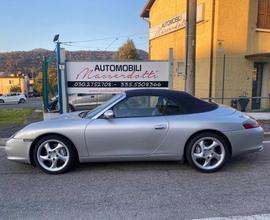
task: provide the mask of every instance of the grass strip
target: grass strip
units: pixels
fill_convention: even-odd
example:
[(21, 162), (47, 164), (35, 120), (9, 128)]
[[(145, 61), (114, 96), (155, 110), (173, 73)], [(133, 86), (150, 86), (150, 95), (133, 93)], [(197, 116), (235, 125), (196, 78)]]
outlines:
[(23, 124), (27, 117), (28, 117), (33, 113), (33, 109), (29, 108), (14, 108), (12, 109), (0, 109), (0, 124)]

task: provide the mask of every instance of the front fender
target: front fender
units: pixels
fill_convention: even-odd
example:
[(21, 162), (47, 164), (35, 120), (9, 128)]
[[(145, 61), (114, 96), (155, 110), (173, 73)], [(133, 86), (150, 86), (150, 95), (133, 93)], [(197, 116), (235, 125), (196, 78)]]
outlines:
[(87, 148), (85, 144), (84, 136), (84, 132), (87, 122), (88, 124), (87, 119), (76, 119), (74, 120), (51, 120), (33, 123), (25, 127), (14, 135), (13, 138), (16, 139), (21, 139), (28, 142), (33, 142), (38, 138), (47, 134), (57, 134), (65, 137), (71, 141), (75, 146), (78, 152), (79, 157), (85, 157), (89, 156)]

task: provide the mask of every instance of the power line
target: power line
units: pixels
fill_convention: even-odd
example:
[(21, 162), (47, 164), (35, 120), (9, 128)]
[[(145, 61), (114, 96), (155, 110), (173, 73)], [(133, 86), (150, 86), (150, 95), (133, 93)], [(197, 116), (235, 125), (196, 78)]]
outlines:
[[(148, 35), (148, 33), (136, 33), (138, 34), (122, 35), (124, 36), (112, 37), (100, 38), (85, 40), (70, 41), (62, 42), (60, 43), (66, 43), (68, 44), (81, 43), (87, 42), (102, 41), (114, 39), (126, 38), (138, 36), (144, 36)], [(138, 37), (140, 38), (142, 37)]]
[(115, 43), (118, 39), (119, 38), (115, 38), (105, 49), (105, 51)]
[[(100, 38), (95, 39), (83, 40), (73, 41), (61, 42), (63, 46), (64, 45), (70, 47), (83, 48), (81, 49), (96, 50), (101, 51), (101, 49), (92, 47), (89, 45), (77, 45), (77, 44), (85, 42), (105, 41), (113, 39), (112, 40), (112, 41), (107, 45), (103, 51), (105, 51), (109, 49), (114, 43), (120, 39), (132, 37), (138, 40), (135, 41), (145, 41), (148, 37), (149, 33), (135, 33), (137, 34), (132, 34), (123, 36), (115, 37)], [(148, 41), (143, 43), (144, 45), (148, 44)], [(142, 42), (141, 43), (137, 43), (137, 45), (142, 45)]]
[(66, 46), (79, 48), (93, 50), (101, 50), (98, 48), (92, 48), (88, 46), (84, 46), (80, 45), (79, 47), (79, 45), (75, 45), (68, 43), (63, 43), (61, 44)]

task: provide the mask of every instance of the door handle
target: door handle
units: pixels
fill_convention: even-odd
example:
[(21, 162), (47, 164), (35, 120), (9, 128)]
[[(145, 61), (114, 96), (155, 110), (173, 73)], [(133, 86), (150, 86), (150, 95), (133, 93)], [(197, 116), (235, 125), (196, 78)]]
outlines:
[(156, 125), (154, 128), (157, 130), (162, 130), (167, 128), (168, 127), (164, 124), (158, 124), (160, 125)]

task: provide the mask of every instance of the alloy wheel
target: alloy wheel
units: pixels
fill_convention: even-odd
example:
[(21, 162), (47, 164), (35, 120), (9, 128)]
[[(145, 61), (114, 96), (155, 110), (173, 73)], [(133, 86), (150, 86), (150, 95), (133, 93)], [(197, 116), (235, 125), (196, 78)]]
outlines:
[(191, 149), (191, 157), (195, 165), (199, 167), (200, 169), (205, 170), (211, 170), (215, 169), (220, 166), (223, 162), (225, 160), (226, 152), (224, 145), (217, 139), (213, 137), (203, 137), (196, 141), (193, 145)]
[(41, 167), (48, 171), (53, 172), (59, 171), (65, 168), (67, 165), (70, 159), (70, 153), (68, 147), (62, 142), (58, 140), (54, 139), (50, 139), (40, 144), (37, 150), (37, 159)]

